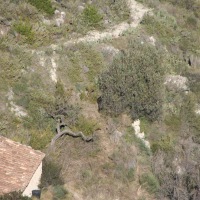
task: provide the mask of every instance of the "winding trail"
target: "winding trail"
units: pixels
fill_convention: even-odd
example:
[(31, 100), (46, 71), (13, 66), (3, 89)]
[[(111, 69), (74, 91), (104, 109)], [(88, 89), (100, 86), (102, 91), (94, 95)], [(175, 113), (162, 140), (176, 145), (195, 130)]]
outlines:
[(102, 32), (98, 31), (90, 31), (86, 36), (75, 39), (70, 40), (64, 43), (64, 46), (67, 46), (71, 44), (76, 44), (82, 42), (97, 42), (107, 38), (110, 39), (118, 38), (119, 37), (126, 31), (130, 28), (135, 28), (138, 26), (142, 19), (145, 13), (146, 13), (151, 10), (150, 9), (139, 3), (134, 0), (128, 0), (127, 2), (129, 6), (130, 10), (130, 18), (131, 23), (123, 22), (112, 27)]

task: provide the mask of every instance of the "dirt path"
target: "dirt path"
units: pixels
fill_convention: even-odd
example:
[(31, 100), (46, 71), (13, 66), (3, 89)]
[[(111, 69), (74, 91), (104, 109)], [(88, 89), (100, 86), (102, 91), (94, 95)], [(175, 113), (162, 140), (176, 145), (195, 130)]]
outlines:
[(130, 28), (134, 28), (138, 26), (144, 15), (146, 13), (150, 10), (134, 0), (128, 0), (128, 2), (130, 9), (130, 18), (131, 23), (123, 22), (108, 29), (102, 32), (96, 31), (90, 31), (86, 36), (79, 38), (70, 40), (64, 43), (64, 46), (67, 46), (71, 44), (76, 44), (82, 42), (97, 42), (102, 40), (108, 38), (112, 39), (120, 37), (124, 32)]

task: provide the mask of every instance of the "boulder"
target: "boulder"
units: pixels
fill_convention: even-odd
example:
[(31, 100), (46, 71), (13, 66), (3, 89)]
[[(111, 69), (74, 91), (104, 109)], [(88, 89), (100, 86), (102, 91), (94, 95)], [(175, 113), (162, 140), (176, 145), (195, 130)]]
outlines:
[(187, 77), (185, 77), (178, 75), (169, 75), (165, 77), (165, 79), (164, 83), (166, 86), (168, 90), (175, 91), (187, 91), (189, 90), (188, 85), (188, 81)]

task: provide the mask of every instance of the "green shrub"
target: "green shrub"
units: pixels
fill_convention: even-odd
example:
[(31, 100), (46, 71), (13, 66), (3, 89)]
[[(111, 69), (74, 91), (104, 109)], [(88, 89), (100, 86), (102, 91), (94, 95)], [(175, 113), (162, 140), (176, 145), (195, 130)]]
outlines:
[(173, 5), (177, 5), (182, 7), (190, 11), (193, 11), (197, 17), (198, 15), (199, 17), (200, 7), (200, 2), (196, 0), (160, 0), (163, 1), (167, 2), (165, 1), (172, 3)]
[(67, 190), (62, 186), (60, 185), (56, 185), (55, 187), (54, 185), (53, 192), (53, 200), (57, 200), (66, 199), (66, 195), (68, 194)]
[(196, 143), (200, 144), (200, 116), (195, 113), (196, 106), (197, 102), (197, 98), (195, 94), (191, 93), (184, 97), (184, 103), (181, 109), (181, 112), (182, 120), (188, 129), (189, 130), (188, 135), (189, 136), (190, 136), (192, 132), (192, 135), (193, 139)]
[(48, 129), (44, 130), (30, 130), (31, 137), (30, 142), (30, 147), (31, 145), (34, 149), (38, 150), (41, 150), (45, 148), (51, 141), (51, 139), (52, 139), (54, 135), (52, 131)]
[(181, 125), (181, 120), (179, 116), (173, 115), (169, 115), (165, 117), (165, 123), (170, 129), (171, 130), (175, 132), (179, 130)]
[(40, 11), (42, 11), (48, 14), (48, 15), (52, 15), (54, 14), (54, 10), (56, 10), (52, 7), (51, 0), (28, 0), (30, 4), (34, 6)]
[(131, 182), (135, 180), (135, 168), (131, 168), (127, 170), (127, 172), (126, 177), (129, 182)]
[(170, 136), (168, 134), (167, 136), (163, 136), (160, 140), (156, 141), (153, 142), (151, 146), (151, 149), (153, 153), (158, 152), (156, 151), (161, 150), (165, 152), (173, 152), (174, 148), (173, 149), (174, 145), (174, 142)]
[(99, 87), (102, 94), (100, 98), (98, 99), (99, 109), (104, 111), (109, 114), (116, 115), (127, 111), (131, 114), (132, 118), (146, 117), (149, 120), (157, 120), (162, 112), (163, 90), (163, 76), (164, 72), (162, 60), (162, 55), (156, 48), (151, 45), (147, 44), (142, 44), (138, 41), (132, 41), (130, 47), (116, 58), (110, 67), (109, 70), (102, 74), (99, 79)]
[(21, 192), (12, 192), (4, 195), (0, 195), (0, 200), (31, 200), (31, 198), (22, 196)]
[(129, 5), (127, 5), (127, 1), (125, 0), (121, 0), (115, 1), (113, 4), (113, 0), (107, 0), (109, 4), (109, 6), (111, 10), (115, 14), (115, 18), (121, 18), (121, 20), (125, 20), (129, 19), (130, 13)]
[(151, 173), (144, 173), (140, 178), (140, 184), (143, 185), (144, 185), (144, 186), (147, 190), (148, 192), (152, 193), (156, 193), (159, 189), (159, 183), (155, 176)]
[(170, 15), (166, 12), (157, 11), (153, 16), (145, 15), (141, 23), (144, 25), (146, 29), (149, 34), (157, 35), (157, 36), (160, 40), (160, 41), (168, 44), (171, 42), (175, 42), (180, 36), (177, 35), (177, 25), (176, 18)]
[(8, 52), (0, 51), (0, 75), (1, 85), (6, 83), (6, 85), (10, 85), (14, 83), (19, 80), (22, 75), (22, 70), (26, 68), (25, 67), (21, 62), (21, 58), (20, 60), (17, 55), (12, 55)]
[(98, 127), (98, 123), (94, 120), (85, 118), (82, 114), (81, 116), (79, 116), (77, 123), (76, 123), (74, 128), (72, 128), (76, 131), (81, 131), (86, 135), (90, 135), (94, 133), (94, 132)]
[(63, 180), (60, 175), (61, 171), (61, 166), (57, 163), (53, 161), (51, 161), (46, 158), (43, 160), (42, 173), (40, 188), (42, 188), (47, 187), (51, 185), (54, 186), (58, 185), (62, 185), (64, 184)]
[(84, 23), (85, 23), (89, 26), (95, 27), (100, 24), (101, 20), (102, 20), (102, 16), (99, 13), (96, 7), (92, 6), (93, 5), (88, 5), (83, 11), (83, 19)]
[(35, 33), (33, 32), (31, 24), (27, 21), (18, 21), (20, 22), (16, 22), (14, 25), (14, 30), (20, 34), (26, 37), (26, 39), (25, 39), (27, 43), (32, 44), (33, 44), (33, 43), (35, 39)]

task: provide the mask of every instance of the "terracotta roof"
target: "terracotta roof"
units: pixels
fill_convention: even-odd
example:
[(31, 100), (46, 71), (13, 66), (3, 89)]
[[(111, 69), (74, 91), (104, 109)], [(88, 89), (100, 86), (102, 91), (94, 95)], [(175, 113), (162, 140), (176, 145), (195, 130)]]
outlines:
[(34, 173), (40, 164), (45, 155), (45, 154), (39, 151), (37, 151), (28, 146), (15, 142), (7, 138), (0, 136), (0, 194), (8, 193), (14, 191), (23, 191), (29, 183)]

